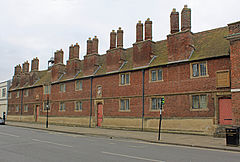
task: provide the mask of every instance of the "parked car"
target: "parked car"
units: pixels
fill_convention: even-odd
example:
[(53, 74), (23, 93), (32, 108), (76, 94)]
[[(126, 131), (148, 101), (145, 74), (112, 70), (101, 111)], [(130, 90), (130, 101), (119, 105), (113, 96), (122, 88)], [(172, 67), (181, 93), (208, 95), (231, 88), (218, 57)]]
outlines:
[(5, 125), (5, 121), (0, 117), (0, 125)]

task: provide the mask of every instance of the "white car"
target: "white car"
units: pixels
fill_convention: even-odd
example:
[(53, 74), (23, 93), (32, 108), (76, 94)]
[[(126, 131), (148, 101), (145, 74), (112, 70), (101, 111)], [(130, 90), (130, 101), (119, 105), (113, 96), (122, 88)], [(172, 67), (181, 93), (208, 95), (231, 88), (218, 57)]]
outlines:
[(5, 121), (0, 117), (0, 125), (5, 125)]

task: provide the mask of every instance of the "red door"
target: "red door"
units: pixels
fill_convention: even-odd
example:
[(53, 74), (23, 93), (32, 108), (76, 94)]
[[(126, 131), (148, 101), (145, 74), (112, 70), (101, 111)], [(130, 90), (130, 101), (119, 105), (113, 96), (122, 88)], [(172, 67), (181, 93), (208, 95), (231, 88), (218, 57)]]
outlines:
[(101, 103), (97, 105), (97, 112), (98, 110), (97, 117), (97, 126), (99, 126), (100, 128), (103, 118), (103, 106)]
[(35, 108), (35, 122), (37, 122), (39, 114), (39, 106), (38, 104)]
[(219, 124), (222, 125), (231, 125), (232, 123), (232, 114), (231, 99), (219, 99)]

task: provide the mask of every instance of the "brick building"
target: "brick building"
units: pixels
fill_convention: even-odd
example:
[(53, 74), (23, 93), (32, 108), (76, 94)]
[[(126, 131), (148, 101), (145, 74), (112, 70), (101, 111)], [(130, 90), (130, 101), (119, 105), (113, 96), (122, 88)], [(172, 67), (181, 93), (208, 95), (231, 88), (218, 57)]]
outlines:
[(69, 47), (69, 58), (65, 66), (63, 59), (64, 52), (60, 49), (54, 53), (54, 64), (45, 70), (39, 71), (39, 58), (34, 58), (31, 63), (31, 71), (29, 71), (29, 63), (25, 62), (21, 65), (16, 65), (9, 97), (8, 120), (46, 122), (47, 98), (50, 102), (49, 119), (49, 124), (65, 124), (87, 126), (93, 126), (153, 130), (158, 128), (159, 117), (160, 99), (165, 97), (165, 104), (163, 108), (163, 129), (170, 131), (175, 131), (205, 134), (213, 134), (220, 127), (227, 125), (240, 125), (240, 84), (239, 80), (240, 70), (240, 22), (232, 23), (227, 26), (197, 33), (191, 33), (191, 10), (185, 5), (181, 12), (181, 29), (179, 29), (179, 14), (174, 8), (170, 16), (170, 33), (165, 40), (152, 42), (152, 21), (148, 18), (144, 24), (140, 21), (136, 24), (136, 41), (131, 48), (123, 49), (123, 31), (120, 27), (117, 32), (113, 30), (110, 34), (110, 49), (103, 55), (98, 54), (98, 37), (87, 40), (87, 51), (83, 60), (79, 60), (79, 50), (80, 46), (76, 44)]

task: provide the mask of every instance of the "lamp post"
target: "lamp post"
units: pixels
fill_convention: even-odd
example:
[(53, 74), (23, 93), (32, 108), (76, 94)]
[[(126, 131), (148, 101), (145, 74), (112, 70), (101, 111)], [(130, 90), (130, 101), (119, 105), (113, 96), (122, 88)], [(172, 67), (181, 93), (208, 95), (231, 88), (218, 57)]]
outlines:
[(162, 117), (162, 109), (165, 102), (164, 96), (162, 99), (161, 97), (161, 103), (160, 110), (160, 114), (159, 127), (158, 140), (159, 142), (160, 140), (161, 129)]
[(47, 110), (46, 121), (46, 128), (48, 128), (48, 117), (49, 103), (49, 94), (47, 97), (47, 102), (46, 106)]

